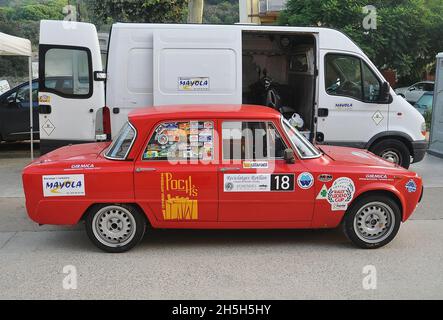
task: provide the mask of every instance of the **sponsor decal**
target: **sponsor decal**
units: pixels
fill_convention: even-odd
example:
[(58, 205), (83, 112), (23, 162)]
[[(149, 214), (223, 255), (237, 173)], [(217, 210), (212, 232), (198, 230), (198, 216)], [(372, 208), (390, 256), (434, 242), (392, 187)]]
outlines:
[(168, 136), (164, 134), (161, 134), (157, 136), (157, 140), (160, 145), (164, 145), (168, 143), (169, 141), (169, 140)]
[(318, 180), (322, 182), (328, 182), (332, 181), (333, 177), (331, 174), (322, 174), (318, 176)]
[(161, 173), (161, 203), (163, 216), (164, 220), (194, 220), (198, 219), (198, 189), (193, 183), (192, 176), (188, 176), (185, 178), (177, 178), (171, 173)]
[(393, 179), (388, 177), (388, 175), (384, 174), (366, 174), (365, 177), (360, 177), (359, 180), (364, 181), (393, 181)]
[(44, 197), (59, 196), (85, 196), (84, 175), (82, 174), (77, 174), (75, 175), (43, 175), (42, 179), (43, 187), (43, 193)]
[(335, 211), (342, 210), (346, 210), (353, 197), (355, 190), (355, 186), (353, 181), (349, 178), (345, 177), (342, 177), (335, 180), (332, 185), (329, 189), (327, 195), (327, 200), (331, 205), (331, 210)]
[(324, 200), (327, 199), (328, 191), (328, 189), (324, 183), (321, 189), (316, 198), (316, 199), (320, 200)]
[(95, 167), (95, 165), (91, 163), (86, 163), (82, 164), (73, 164), (68, 168), (64, 169), (65, 171), (78, 170), (85, 170), (100, 169), (97, 167)]
[(209, 77), (179, 77), (178, 80), (178, 90), (181, 91), (208, 91), (209, 89)]
[(297, 181), (298, 186), (302, 189), (308, 189), (312, 187), (314, 183), (314, 179), (311, 173), (307, 172), (303, 172), (298, 176)]
[(39, 96), (39, 103), (45, 103), (49, 104), (51, 101), (51, 97), (48, 95), (43, 94)]
[(268, 168), (268, 161), (243, 161), (243, 168), (250, 169), (259, 169)]
[(406, 184), (405, 186), (407, 190), (409, 193), (413, 193), (416, 192), (417, 188), (417, 186), (414, 180), (410, 179)]
[(295, 178), (293, 174), (224, 174), (224, 192), (262, 192), (285, 191), (294, 191), (294, 180)]

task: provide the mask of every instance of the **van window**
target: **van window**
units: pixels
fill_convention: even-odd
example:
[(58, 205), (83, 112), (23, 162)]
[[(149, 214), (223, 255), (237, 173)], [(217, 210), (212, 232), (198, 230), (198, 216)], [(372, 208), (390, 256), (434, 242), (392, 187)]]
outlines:
[(379, 97), (381, 82), (367, 64), (359, 58), (351, 55), (329, 54), (325, 57), (325, 82), (326, 92), (331, 95), (344, 96), (354, 98), (361, 101), (370, 102), (377, 102)]
[(164, 122), (157, 127), (151, 137), (143, 154), (143, 160), (192, 160), (190, 159), (212, 160), (214, 151), (214, 125), (212, 121), (206, 121), (196, 120), (194, 121)]
[[(68, 96), (74, 98), (89, 97), (92, 93), (92, 73), (91, 58), (88, 49), (54, 48), (49, 48), (44, 55), (44, 80), (43, 82), (44, 88), (51, 92), (64, 96)], [(58, 86), (54, 86), (54, 80), (63, 85)]]
[(228, 160), (257, 160), (264, 159), (283, 158), (284, 150), (287, 148), (279, 133), (271, 122), (262, 122), (256, 121), (252, 122), (240, 121), (227, 121), (222, 123), (223, 153), (223, 159)]

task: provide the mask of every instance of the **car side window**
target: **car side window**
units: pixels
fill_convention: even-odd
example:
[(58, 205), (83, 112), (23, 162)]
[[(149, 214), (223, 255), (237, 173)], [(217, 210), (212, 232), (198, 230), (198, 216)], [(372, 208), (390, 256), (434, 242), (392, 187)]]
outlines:
[(214, 152), (214, 121), (192, 120), (190, 121), (164, 122), (157, 126), (149, 141), (142, 158), (144, 160), (190, 160), (194, 159), (207, 160), (212, 160)]
[(287, 147), (272, 122), (248, 121), (225, 121), (222, 125), (223, 160), (260, 160), (267, 159), (282, 158), (284, 151)]
[[(29, 85), (25, 85), (17, 90), (16, 97), (16, 103), (21, 107), (29, 107)], [(32, 100), (34, 104), (38, 101), (38, 83), (33, 81), (32, 86)]]

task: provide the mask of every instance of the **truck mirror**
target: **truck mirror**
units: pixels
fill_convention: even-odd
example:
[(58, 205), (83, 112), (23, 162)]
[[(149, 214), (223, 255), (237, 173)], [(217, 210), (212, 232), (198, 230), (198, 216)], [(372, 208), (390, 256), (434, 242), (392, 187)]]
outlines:
[(293, 150), (289, 148), (284, 150), (284, 161), (285, 159), (286, 163), (293, 164), (295, 163), (295, 155)]
[(390, 87), (389, 83), (385, 81), (382, 85), (380, 91), (380, 102), (385, 103), (389, 103), (389, 102), (391, 98), (390, 91)]

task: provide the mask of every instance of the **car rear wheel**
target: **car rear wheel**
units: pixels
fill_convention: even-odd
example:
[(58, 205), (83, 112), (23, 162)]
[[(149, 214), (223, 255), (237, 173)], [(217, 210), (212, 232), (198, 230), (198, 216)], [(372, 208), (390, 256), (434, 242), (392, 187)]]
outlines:
[(411, 161), (411, 155), (409, 150), (407, 146), (402, 141), (395, 139), (386, 139), (378, 142), (371, 146), (370, 151), (382, 158), (390, 162), (395, 163), (407, 169), (410, 165)]
[(142, 213), (136, 207), (123, 204), (109, 204), (107, 205), (102, 205), (91, 208), (89, 214), (87, 214), (85, 223), (87, 235), (93, 243), (99, 248), (107, 252), (116, 253), (128, 251), (142, 240), (146, 227), (146, 220)]
[(396, 235), (399, 229), (401, 221), (401, 212), (399, 207), (395, 201), (389, 197), (384, 195), (372, 195), (359, 198), (347, 211), (343, 223), (343, 229), (346, 236), (358, 247), (366, 249), (373, 249), (381, 247), (389, 243)]

